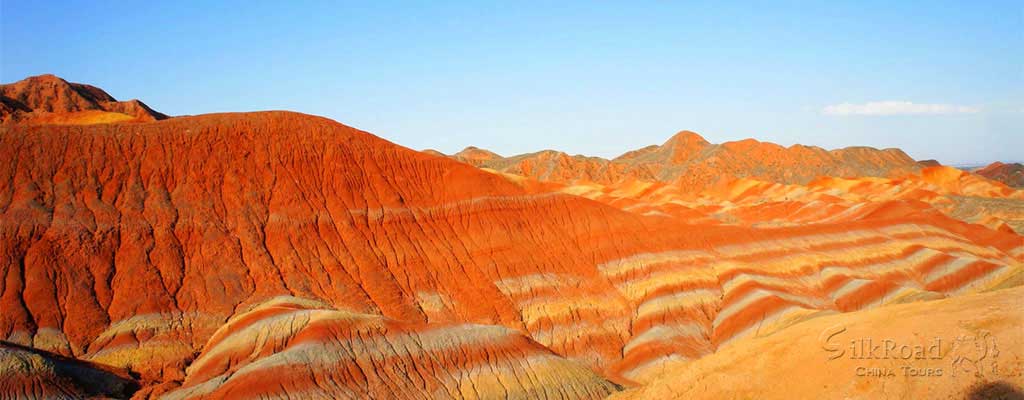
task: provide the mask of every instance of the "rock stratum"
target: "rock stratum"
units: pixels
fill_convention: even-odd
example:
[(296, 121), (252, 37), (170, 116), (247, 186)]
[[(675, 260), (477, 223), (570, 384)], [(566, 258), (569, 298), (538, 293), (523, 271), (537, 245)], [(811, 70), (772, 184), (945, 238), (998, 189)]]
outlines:
[[(966, 222), (981, 224), (997, 229), (1024, 232), (1024, 193), (1020, 187), (1024, 173), (1019, 164), (994, 163), (990, 166), (969, 172), (942, 165), (935, 160), (915, 161), (900, 150), (853, 147), (828, 151), (817, 147), (797, 145), (786, 147), (751, 139), (715, 145), (693, 132), (682, 131), (660, 146), (650, 146), (629, 152), (611, 160), (579, 155), (573, 156), (551, 150), (508, 157), (474, 147), (452, 154), (451, 158), (503, 176), (524, 185), (586, 197), (634, 213), (679, 218), (691, 223), (760, 226), (777, 226), (870, 218), (874, 216), (939, 212)], [(427, 154), (444, 155), (432, 150)]]
[[(909, 306), (914, 318), (956, 323), (941, 314), (912, 311), (938, 304), (992, 316), (985, 326), (1000, 339), (1000, 374), (986, 377), (1019, 388), (1023, 353), (1018, 339), (1004, 339), (1003, 326), (1019, 321), (1024, 237), (985, 216), (1019, 202), (1020, 192), (969, 173), (913, 168), (902, 178), (799, 177), (799, 184), (739, 178), (694, 193), (683, 174), (667, 182), (633, 177), (605, 182), (540, 180), (411, 150), (324, 118), (288, 112), (256, 112), (178, 117), (148, 122), (80, 124), (22, 119), (0, 125), (0, 219), (0, 397), (225, 398), (604, 398), (610, 395), (663, 397), (666, 384), (691, 366), (716, 365), (742, 349), (772, 348), (765, 340), (790, 340), (821, 321), (867, 321)], [(799, 377), (734, 364), (731, 373), (785, 382)], [(856, 393), (892, 393), (886, 380), (861, 380)], [(794, 386), (793, 397), (822, 396), (822, 385)], [(959, 197), (978, 203), (957, 215)], [(965, 389), (957, 382), (939, 394), (954, 396)], [(658, 149), (646, 149), (630, 158), (654, 157)], [(489, 159), (487, 152), (473, 152), (473, 160)], [(681, 143), (700, 142), (685, 134)]]

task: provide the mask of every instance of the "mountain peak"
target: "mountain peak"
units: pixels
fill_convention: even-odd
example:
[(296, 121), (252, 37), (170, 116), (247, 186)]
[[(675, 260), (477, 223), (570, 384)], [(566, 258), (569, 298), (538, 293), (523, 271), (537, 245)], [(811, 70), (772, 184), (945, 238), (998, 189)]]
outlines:
[(487, 159), (500, 158), (501, 156), (491, 151), (473, 146), (469, 146), (455, 154), (456, 156), (474, 158), (483, 159)]
[(67, 81), (53, 74), (46, 73), (48, 74), (42, 74), (28, 77), (19, 82), (29, 81), (40, 82), (60, 82), (67, 83)]
[(479, 167), (489, 161), (502, 158), (499, 154), (473, 146), (469, 146), (451, 156), (453, 159)]
[(694, 132), (685, 130), (677, 133), (661, 146), (671, 151), (671, 163), (676, 164), (680, 164), (684, 163), (705, 148), (711, 144), (701, 136)]
[(707, 140), (697, 133), (688, 130), (684, 130), (675, 134), (664, 143), (665, 146), (676, 144), (682, 144), (688, 146), (705, 146), (711, 144)]

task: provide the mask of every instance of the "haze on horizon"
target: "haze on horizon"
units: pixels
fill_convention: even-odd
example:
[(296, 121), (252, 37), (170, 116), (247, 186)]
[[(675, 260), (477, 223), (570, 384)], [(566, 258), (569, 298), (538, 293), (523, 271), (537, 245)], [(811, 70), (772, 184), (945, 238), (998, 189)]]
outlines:
[(239, 2), (232, 4), (119, 2), (52, 4), (0, 2), (0, 81), (6, 83), (45, 73), (101, 87), (120, 99), (136, 97), (171, 115), (279, 109), (326, 116), (415, 149), (434, 148), (450, 154), (471, 145), (510, 155), (550, 148), (578, 154), (614, 157), (625, 151), (662, 142), (679, 130), (692, 130), (717, 143), (751, 137), (784, 145), (797, 143), (832, 148), (850, 146), (899, 147), (918, 159), (937, 159), (949, 165), (1024, 160), (1024, 6), (1017, 2), (912, 2), (896, 5), (879, 2), (757, 5), (702, 3), (679, 5), (546, 4), (484, 5), (467, 3), (433, 4), (392, 2), (334, 4), (326, 2), (284, 7), (278, 4)]

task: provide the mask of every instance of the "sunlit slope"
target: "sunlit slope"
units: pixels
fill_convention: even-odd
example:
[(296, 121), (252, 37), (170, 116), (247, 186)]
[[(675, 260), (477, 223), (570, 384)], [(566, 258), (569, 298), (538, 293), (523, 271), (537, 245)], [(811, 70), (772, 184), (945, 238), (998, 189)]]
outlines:
[(789, 184), (745, 178), (727, 180), (695, 193), (674, 184), (630, 179), (607, 185), (588, 182), (577, 182), (570, 185), (554, 184), (551, 190), (587, 197), (636, 214), (677, 218), (696, 224), (727, 224), (757, 226), (778, 226), (849, 221), (881, 218), (935, 215), (942, 214), (964, 221), (1011, 232), (1024, 230), (1024, 191), (950, 167), (939, 166), (925, 168), (917, 173), (898, 178), (844, 178), (821, 176), (806, 184)]
[[(702, 359), (664, 369), (651, 384), (610, 397), (614, 399), (717, 399), (730, 398), (783, 399), (803, 398), (826, 399), (980, 399), (1015, 398), (1013, 393), (1024, 385), (1024, 329), (1024, 290), (1017, 288), (936, 301), (892, 306), (866, 311), (824, 317), (801, 323), (771, 336), (738, 342)], [(871, 353), (850, 343), (864, 343), (868, 340), (874, 345), (893, 343), (888, 356), (882, 348)]]

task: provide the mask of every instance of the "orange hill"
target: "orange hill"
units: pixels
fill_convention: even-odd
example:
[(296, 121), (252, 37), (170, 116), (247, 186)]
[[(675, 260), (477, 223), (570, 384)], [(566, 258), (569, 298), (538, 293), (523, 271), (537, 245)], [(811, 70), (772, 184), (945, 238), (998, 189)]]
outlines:
[(974, 173), (996, 181), (1001, 182), (1009, 186), (1019, 188), (1024, 188), (1024, 164), (1018, 163), (1009, 163), (995, 162), (985, 167), (972, 171)]
[(502, 157), (496, 153), (470, 146), (457, 153), (453, 154), (452, 157), (458, 160), (478, 167), (483, 165), (492, 160), (499, 159)]
[[(883, 218), (893, 214), (904, 216), (941, 213), (966, 222), (981, 224), (997, 229), (1024, 232), (1024, 192), (951, 167), (940, 166), (922, 169), (919, 173), (897, 178), (848, 178), (820, 177), (805, 185), (780, 183), (747, 178), (727, 179), (700, 192), (693, 193), (674, 184), (636, 180), (629, 180), (610, 185), (582, 182), (571, 185), (553, 184), (550, 190), (586, 197), (636, 214), (677, 218), (692, 224), (733, 224), (757, 226), (779, 226), (857, 220), (869, 218)], [(513, 175), (504, 175), (521, 184), (525, 184)]]
[(153, 110), (139, 100), (118, 101), (101, 89), (90, 85), (68, 82), (53, 75), (42, 75), (27, 78), (18, 82), (0, 85), (0, 122), (9, 122), (16, 121), (30, 123), (79, 124), (104, 123), (136, 121), (150, 121), (166, 119), (166, 115)]

